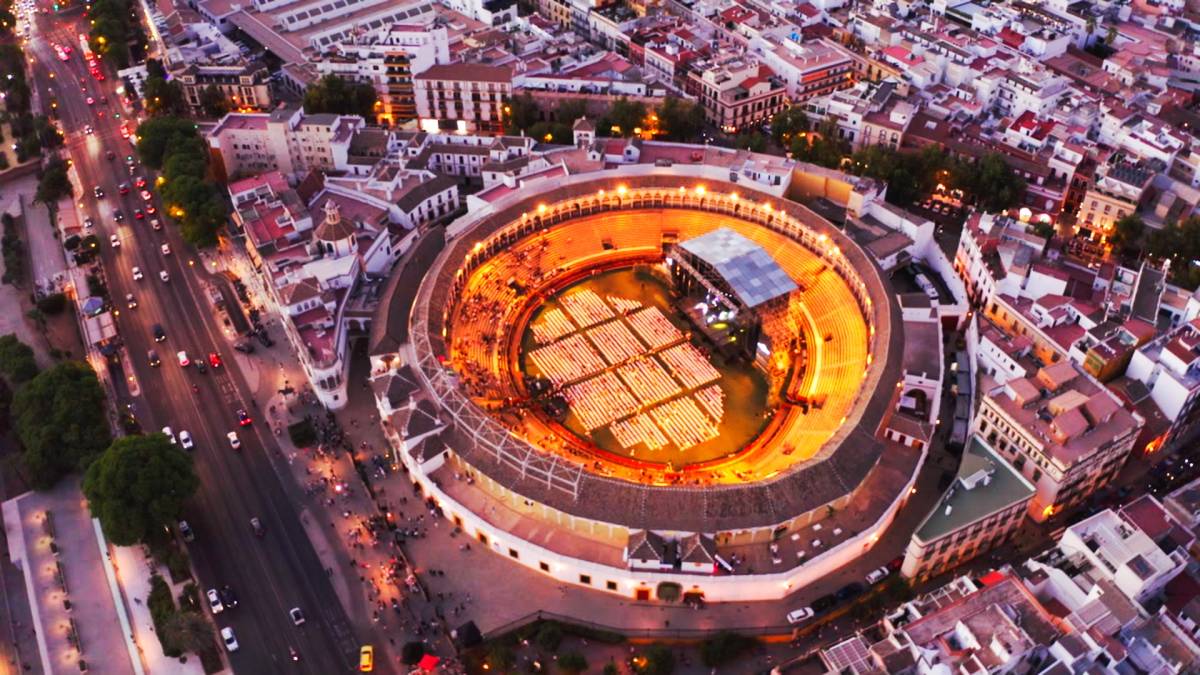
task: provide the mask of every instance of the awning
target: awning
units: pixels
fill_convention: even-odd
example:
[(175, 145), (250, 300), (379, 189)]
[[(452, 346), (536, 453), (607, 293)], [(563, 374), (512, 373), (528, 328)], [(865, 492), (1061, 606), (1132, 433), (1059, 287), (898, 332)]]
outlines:
[(430, 671), (434, 670), (440, 661), (440, 658), (431, 654), (425, 654), (418, 663), (418, 666), (421, 670)]

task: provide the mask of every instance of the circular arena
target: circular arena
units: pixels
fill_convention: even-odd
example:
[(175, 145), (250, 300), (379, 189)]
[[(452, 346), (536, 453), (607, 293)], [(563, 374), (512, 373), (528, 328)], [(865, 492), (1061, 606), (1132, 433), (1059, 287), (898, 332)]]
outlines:
[[(542, 192), (518, 192), (449, 226), (447, 244), (426, 273), (412, 304), (405, 358), (445, 427), (440, 436), (459, 467), (490, 494), (519, 500), (549, 522), (594, 532), (662, 531), (703, 533), (723, 541), (765, 541), (840, 509), (884, 507), (902, 500), (912, 465), (890, 465), (878, 430), (899, 384), (903, 335), (898, 307), (874, 263), (838, 230), (803, 206), (706, 173), (634, 167), (569, 178)], [(754, 402), (722, 388), (727, 365), (759, 373), (763, 389)], [(766, 267), (729, 267), (741, 251)], [(773, 276), (775, 287), (756, 295), (754, 289)]]

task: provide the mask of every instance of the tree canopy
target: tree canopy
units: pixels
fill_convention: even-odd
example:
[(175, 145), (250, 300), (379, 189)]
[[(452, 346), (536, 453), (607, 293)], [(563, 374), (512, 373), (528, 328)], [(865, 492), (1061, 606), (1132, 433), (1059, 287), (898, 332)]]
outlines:
[(703, 108), (696, 103), (668, 95), (656, 110), (657, 120), (657, 128), (662, 132), (662, 136), (665, 140), (681, 142), (691, 142), (696, 140), (704, 128), (705, 120)]
[(229, 112), (230, 108), (229, 104), (220, 88), (215, 85), (209, 85), (200, 92), (199, 100), (201, 108), (206, 116), (212, 118), (218, 118), (223, 116)]
[(168, 81), (166, 72), (156, 59), (148, 59), (147, 64), (147, 77), (144, 83), (143, 90), (146, 110), (151, 117), (156, 117), (187, 114), (188, 108), (182, 84), (177, 81)]
[(320, 113), (329, 113), (361, 116), (368, 120), (374, 120), (377, 97), (374, 87), (370, 83), (349, 81), (334, 75), (325, 75), (305, 90), (303, 105), (304, 111), (309, 114)]
[(1146, 251), (1160, 259), (1171, 260), (1170, 276), (1173, 283), (1191, 290), (1200, 286), (1200, 216), (1192, 216), (1180, 221), (1169, 224), (1161, 229), (1151, 230), (1146, 239)]
[(73, 187), (68, 176), (68, 166), (65, 160), (56, 155), (50, 158), (40, 175), (34, 201), (44, 204), (51, 204), (63, 198), (71, 196), (73, 192)]
[(22, 460), (30, 481), (36, 489), (47, 489), (72, 470), (85, 468), (108, 447), (111, 440), (107, 419), (103, 391), (94, 371), (84, 362), (66, 361), (40, 373), (23, 385), (15, 394), (12, 407), (14, 426), (24, 449)]
[(164, 181), (161, 190), (167, 213), (179, 223), (181, 234), (191, 244), (198, 247), (210, 246), (216, 243), (218, 230), (224, 225), (229, 210), (223, 193), (208, 178), (208, 163), (210, 159), (208, 147), (200, 136), (193, 121), (177, 117), (165, 116), (148, 120), (138, 127), (138, 153), (143, 163), (155, 169), (161, 169)]
[(1145, 223), (1137, 213), (1130, 213), (1119, 218), (1115, 221), (1112, 233), (1109, 237), (1109, 241), (1118, 252), (1125, 256), (1136, 255), (1141, 249), (1141, 245), (1145, 230)]
[(793, 139), (810, 130), (811, 126), (807, 115), (798, 107), (788, 107), (776, 114), (771, 121), (771, 138), (779, 145), (786, 148), (791, 148)]
[(142, 436), (128, 436), (117, 439), (88, 469), (82, 486), (93, 515), (99, 519), (106, 536), (116, 545), (131, 545), (144, 541), (159, 529), (176, 521), (181, 513), (183, 503), (195, 492), (199, 485), (190, 455), (171, 444), (164, 434), (158, 433)]
[(110, 63), (117, 69), (127, 68), (130, 63), (129, 38), (136, 32), (136, 28), (132, 25), (131, 8), (126, 0), (97, 0), (90, 5), (89, 15), (90, 21), (89, 43), (92, 50)]
[(645, 104), (639, 101), (631, 101), (624, 96), (613, 102), (598, 127), (598, 132), (605, 135), (628, 137), (635, 134), (635, 130), (644, 128), (647, 118), (647, 110)]
[(34, 352), (29, 346), (19, 340), (16, 335), (11, 333), (0, 337), (0, 372), (12, 387), (16, 388), (35, 377), (38, 372), (38, 367), (34, 357)]

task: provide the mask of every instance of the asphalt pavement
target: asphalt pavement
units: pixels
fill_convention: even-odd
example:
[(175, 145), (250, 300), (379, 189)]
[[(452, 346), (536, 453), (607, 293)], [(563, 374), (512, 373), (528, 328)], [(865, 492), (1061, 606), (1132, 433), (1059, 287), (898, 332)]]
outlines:
[[(160, 212), (165, 229), (153, 232), (148, 221), (134, 219), (135, 209), (146, 209), (136, 188), (121, 196), (117, 186), (140, 174), (153, 186), (154, 172), (136, 165), (130, 174), (123, 158), (136, 152), (119, 131), (129, 112), (121, 108), (114, 77), (102, 83), (91, 79), (79, 53), (80, 17), (42, 17), (41, 35), (29, 43), (36, 83), (45, 101), (55, 100), (71, 158), (84, 191), (75, 197), (84, 215), (94, 218), (108, 287), (129, 360), (109, 366), (121, 407), (128, 405), (147, 432), (170, 425), (176, 434), (187, 429), (194, 438), (196, 470), (202, 486), (184, 513), (197, 535), (188, 548), (202, 588), (230, 585), (239, 596), (239, 606), (216, 617), (218, 626), (233, 626), (241, 649), (229, 657), (235, 671), (259, 673), (290, 671), (318, 673), (347, 672), (357, 665), (358, 641), (296, 514), (297, 487), (275, 469), (278, 447), (265, 422), (239, 428), (235, 411), (242, 407), (257, 417), (252, 397), (232, 358), (224, 358), (224, 366), (204, 373), (180, 366), (175, 354), (182, 349), (193, 359), (205, 358), (211, 352), (231, 353), (231, 337), (218, 322), (202, 286), (202, 262)], [(75, 49), (67, 63), (56, 59), (52, 43), (72, 45)], [(308, 618), (303, 628), (293, 626), (287, 612), (299, 606)], [(167, 341), (155, 344), (152, 325), (158, 323), (167, 331)], [(255, 516), (266, 526), (263, 538), (256, 537), (249, 524)], [(235, 429), (241, 438), (241, 450), (232, 449), (225, 435)], [(163, 365), (151, 368), (146, 355), (155, 348)], [(136, 376), (139, 396), (130, 396), (127, 377)], [(126, 292), (135, 294), (137, 309), (126, 308)], [(118, 249), (109, 245), (109, 235), (116, 233), (122, 243)], [(132, 267), (139, 266), (145, 279), (134, 281)], [(106, 197), (93, 199), (92, 187), (100, 186)], [(123, 224), (113, 220), (116, 208), (126, 215)], [(298, 651), (301, 661), (291, 662), (289, 648)], [(169, 274), (167, 283), (159, 279), (160, 269)], [(169, 243), (171, 254), (163, 255), (161, 245)], [(116, 153), (114, 160), (105, 159), (108, 149)], [(92, 125), (94, 133), (84, 134), (84, 125)]]

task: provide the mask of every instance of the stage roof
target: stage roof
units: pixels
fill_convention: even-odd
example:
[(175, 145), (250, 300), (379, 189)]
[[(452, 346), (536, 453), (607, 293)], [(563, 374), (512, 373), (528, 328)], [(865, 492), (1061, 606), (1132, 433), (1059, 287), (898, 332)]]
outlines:
[(680, 243), (681, 247), (716, 269), (745, 305), (752, 308), (797, 290), (798, 286), (770, 255), (760, 246), (748, 238), (728, 228), (719, 228), (701, 236)]

